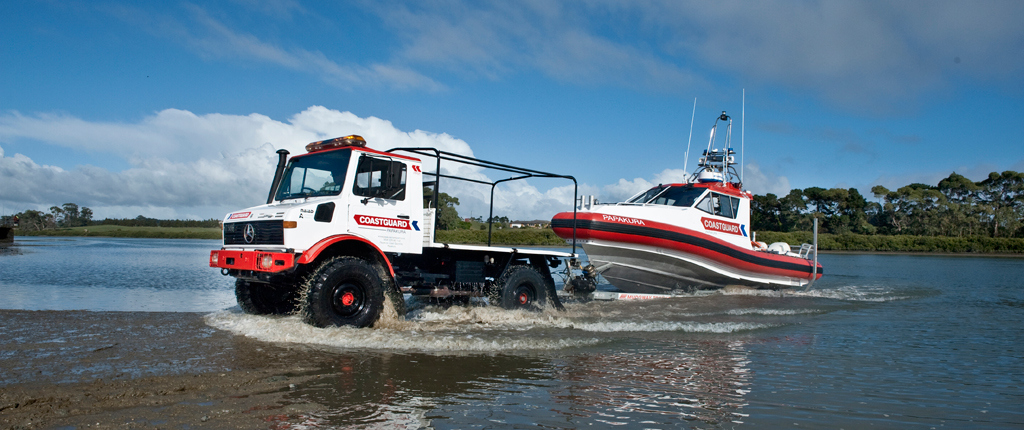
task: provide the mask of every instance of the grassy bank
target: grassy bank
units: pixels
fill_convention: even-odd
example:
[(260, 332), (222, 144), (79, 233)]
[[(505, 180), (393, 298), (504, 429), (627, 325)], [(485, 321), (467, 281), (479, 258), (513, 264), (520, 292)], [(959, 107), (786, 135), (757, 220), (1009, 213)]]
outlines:
[[(521, 245), (544, 246), (565, 246), (567, 242), (554, 234), (552, 229), (506, 229), (494, 230), (492, 234), (492, 245)], [(487, 244), (487, 230), (449, 230), (447, 231), (437, 231), (435, 235), (435, 241), (439, 243), (468, 244)]]
[[(221, 232), (219, 228), (148, 227), (134, 227), (107, 225), (95, 225), (97, 226), (66, 228), (31, 232), (19, 230), (14, 233), (18, 236), (71, 236), (151, 238), (221, 239)], [(502, 229), (494, 231), (492, 244), (500, 245), (565, 246), (565, 241), (559, 238), (549, 229)], [(436, 241), (443, 243), (470, 244), (487, 244), (487, 232), (479, 230), (436, 231)]]

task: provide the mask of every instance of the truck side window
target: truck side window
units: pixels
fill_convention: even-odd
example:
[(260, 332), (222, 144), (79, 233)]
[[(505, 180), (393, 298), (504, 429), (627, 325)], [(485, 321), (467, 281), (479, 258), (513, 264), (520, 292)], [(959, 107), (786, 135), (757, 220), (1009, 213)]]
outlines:
[(368, 156), (360, 156), (353, 187), (353, 194), (359, 196), (390, 199), (395, 200), (404, 200), (405, 196), (406, 182), (407, 176), (405, 163), (388, 159)]

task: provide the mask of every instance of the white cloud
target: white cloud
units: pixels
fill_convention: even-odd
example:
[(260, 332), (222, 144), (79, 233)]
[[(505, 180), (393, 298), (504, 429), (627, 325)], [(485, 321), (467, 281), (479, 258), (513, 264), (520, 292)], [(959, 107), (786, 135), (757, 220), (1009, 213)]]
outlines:
[[(277, 32), (296, 31), (292, 10), (323, 27), (346, 28), (331, 15), (287, 1), (239, 9), (186, 5), (182, 16), (160, 15), (129, 6), (103, 7), (108, 12), (151, 33), (182, 43), (202, 57), (255, 62), (311, 74), (331, 85), (345, 89), (368, 87), (438, 91), (448, 88), (438, 80), (457, 74), (499, 80), (534, 71), (571, 85), (611, 85), (662, 92), (681, 93), (735, 91), (715, 86), (743, 82), (745, 86), (782, 87), (850, 109), (872, 112), (890, 112), (922, 104), (924, 95), (951, 93), (957, 86), (980, 81), (1022, 91), (1024, 31), (1019, 22), (1024, 13), (1024, 1), (930, 1), (925, 8), (919, 1), (854, 2), (828, 1), (719, 1), (711, 8), (705, 3), (670, 0), (571, 2), (562, 1), (514, 2), (448, 0), (431, 2), (358, 3), (380, 17), (387, 28), (380, 29), (381, 46), (373, 52), (336, 52), (317, 49), (322, 43), (346, 46), (353, 42), (347, 32), (317, 33), (311, 47), (290, 45)], [(241, 25), (253, 10), (265, 14), (272, 10), (277, 20), (264, 28)]]
[(688, 69), (677, 65), (675, 59), (664, 59), (654, 48), (636, 44), (627, 38), (620, 40), (607, 37), (598, 31), (605, 24), (599, 19), (607, 19), (602, 6), (590, 7), (580, 4), (549, 2), (515, 3), (493, 2), (440, 2), (436, 3), (395, 6), (391, 4), (375, 6), (375, 11), (405, 43), (399, 51), (399, 58), (406, 63), (425, 65), (456, 73), (471, 73), (491, 79), (499, 79), (513, 73), (536, 70), (561, 81), (577, 84), (602, 84), (609, 83), (639, 88), (676, 91), (705, 83), (702, 78)]
[[(457, 154), (474, 156), (469, 144), (448, 134), (417, 130), (406, 132), (398, 129), (389, 121), (374, 117), (362, 118), (351, 113), (313, 106), (283, 122), (261, 115), (194, 114), (188, 111), (167, 109), (134, 123), (89, 122), (72, 116), (45, 114), (30, 116), (13, 113), (0, 116), (0, 142), (25, 141), (123, 158), (131, 168), (117, 172), (94, 166), (60, 166), (42, 165), (21, 154), (6, 154), (0, 146), (0, 198), (7, 206), (43, 210), (69, 201), (92, 208), (97, 217), (134, 217), (138, 215), (170, 217), (216, 218), (229, 211), (265, 202), (277, 157), (275, 151), (282, 148), (294, 153), (303, 153), (308, 142), (350, 134), (362, 134), (374, 148), (384, 150), (399, 147), (430, 147)], [(559, 183), (544, 184), (556, 187), (542, 192), (523, 181), (500, 185), (496, 194), (496, 214), (518, 218), (545, 218), (558, 211), (571, 209), (572, 189)], [(444, 179), (442, 191), (464, 199), (460, 211), (486, 215), (490, 197), (489, 186)], [(442, 173), (482, 180), (490, 180), (482, 168), (445, 162)], [(422, 156), (426, 170), (433, 171), (434, 162)], [(494, 179), (506, 177), (500, 172)]]
[[(262, 115), (194, 114), (188, 111), (167, 109), (134, 123), (109, 123), (91, 122), (65, 115), (22, 115), (14, 113), (0, 116), (0, 142), (27, 141), (122, 158), (132, 167), (118, 172), (95, 166), (55, 166), (39, 164), (21, 154), (6, 154), (0, 146), (0, 199), (8, 207), (44, 210), (50, 206), (71, 202), (92, 208), (98, 218), (147, 216), (165, 218), (218, 218), (227, 212), (262, 203), (266, 199), (277, 158), (275, 151), (282, 148), (300, 154), (308, 142), (350, 134), (362, 134), (373, 148), (384, 150), (400, 147), (432, 147), (456, 154), (474, 156), (469, 143), (447, 134), (416, 130), (409, 132), (398, 129), (389, 121), (374, 117), (362, 118), (351, 113), (313, 106), (281, 122)], [(501, 183), (495, 191), (495, 215), (518, 219), (547, 219), (559, 212), (573, 209), (573, 185), (562, 179), (534, 179)], [(580, 184), (578, 196), (596, 195), (601, 202), (618, 202), (658, 184), (683, 182), (690, 175), (681, 169), (666, 169), (647, 178), (622, 179), (603, 186)], [(459, 213), (465, 217), (489, 215), (490, 186), (444, 179), (440, 190), (460, 198)], [(762, 173), (755, 163), (746, 164), (747, 184), (755, 192), (789, 193), (788, 179)], [(443, 173), (489, 181), (514, 175), (444, 162)], [(433, 171), (432, 160), (422, 156), (425, 170)]]
[(919, 98), (929, 93), (948, 91), (966, 80), (989, 80), (1020, 90), (1024, 64), (1024, 31), (1018, 22), (1024, 14), (1024, 2), (1000, 1), (933, 1), (924, 6), (918, 1), (857, 2), (820, 1), (802, 2), (772, 1), (767, 2), (723, 1), (709, 7), (705, 2), (655, 1), (544, 2), (466, 2), (456, 1), (370, 6), (404, 42), (398, 54), (402, 61), (497, 79), (532, 69), (559, 80), (576, 84), (610, 83), (627, 87), (683, 91), (708, 87), (704, 76), (717, 76), (794, 89), (845, 107), (876, 112), (920, 103)]
[(646, 190), (656, 185), (660, 184), (681, 183), (686, 181), (691, 175), (682, 169), (666, 169), (661, 172), (656, 174), (649, 179), (639, 178), (635, 178), (632, 180), (620, 179), (615, 183), (603, 187), (600, 197), (600, 201), (609, 203), (624, 201), (636, 194)]
[[(349, 59), (341, 65), (320, 51), (293, 47), (286, 47), (263, 40), (256, 34), (237, 30), (213, 16), (204, 8), (196, 5), (185, 4), (189, 17), (180, 19), (167, 15), (153, 15), (141, 9), (128, 6), (104, 7), (111, 14), (159, 36), (183, 42), (201, 56), (213, 58), (241, 59), (274, 65), (296, 71), (311, 73), (327, 84), (346, 89), (358, 86), (373, 86), (397, 89), (420, 89), (428, 91), (442, 91), (445, 86), (420, 73), (399, 64), (384, 64), (378, 63), (360, 64)], [(279, 2), (256, 5), (251, 8), (271, 14), (280, 19), (290, 19), (292, 10), (303, 11), (302, 7), (291, 2)]]
[(744, 175), (743, 180), (745, 189), (755, 194), (762, 195), (772, 193), (778, 196), (785, 196), (792, 190), (788, 178), (784, 176), (780, 176), (770, 173), (762, 172), (758, 164), (754, 162), (747, 162), (744, 168)]

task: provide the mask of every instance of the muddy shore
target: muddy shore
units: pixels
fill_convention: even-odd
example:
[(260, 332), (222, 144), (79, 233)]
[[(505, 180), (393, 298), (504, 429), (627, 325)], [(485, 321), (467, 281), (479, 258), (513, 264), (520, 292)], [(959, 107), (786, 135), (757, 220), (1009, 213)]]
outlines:
[(169, 313), (0, 310), (0, 429), (75, 428), (285, 428), (301, 422), (325, 407), (300, 395), (317, 385), (319, 380), (335, 373), (335, 356), (307, 348), (268, 344), (208, 328), (199, 313)]

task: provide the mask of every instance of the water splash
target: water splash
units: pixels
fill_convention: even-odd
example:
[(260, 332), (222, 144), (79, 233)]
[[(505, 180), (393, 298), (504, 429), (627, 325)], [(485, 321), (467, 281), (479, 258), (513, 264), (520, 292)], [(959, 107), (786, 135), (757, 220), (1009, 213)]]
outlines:
[(496, 334), (488, 330), (459, 330), (454, 327), (441, 327), (415, 324), (411, 321), (389, 323), (387, 328), (363, 329), (348, 327), (317, 328), (304, 323), (299, 316), (270, 317), (244, 314), (239, 310), (233, 309), (213, 313), (206, 316), (205, 321), (210, 326), (267, 342), (294, 343), (351, 349), (370, 349), (451, 352), (461, 351), (476, 352), (489, 352), (563, 349), (598, 344), (598, 339), (553, 336), (549, 334), (537, 333), (532, 336), (513, 336)]
[[(357, 348), (446, 352), (465, 351), (471, 352), (538, 351), (585, 347), (613, 340), (607, 334), (632, 332), (717, 333), (734, 333), (783, 326), (779, 321), (752, 321), (749, 315), (758, 316), (794, 315), (815, 312), (808, 310), (793, 311), (757, 309), (731, 314), (726, 311), (704, 313), (686, 312), (689, 306), (700, 305), (682, 300), (659, 305), (628, 303), (590, 303), (568, 304), (563, 312), (550, 309), (541, 311), (507, 310), (492, 306), (477, 305), (444, 307), (413, 304), (405, 318), (387, 314), (373, 328), (361, 329), (346, 327), (318, 328), (307, 325), (297, 316), (276, 317), (247, 315), (235, 308), (210, 314), (205, 317), (206, 323), (213, 327), (269, 342), (296, 343), (351, 349)], [(722, 321), (730, 316), (744, 316), (735, 321)], [(637, 306), (644, 306), (645, 312), (637, 311)]]

